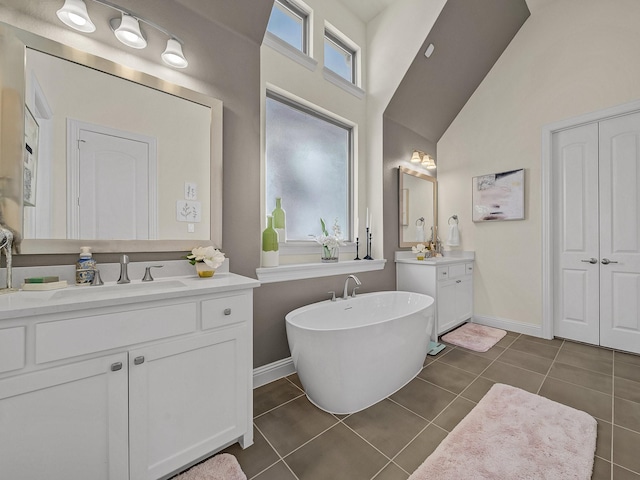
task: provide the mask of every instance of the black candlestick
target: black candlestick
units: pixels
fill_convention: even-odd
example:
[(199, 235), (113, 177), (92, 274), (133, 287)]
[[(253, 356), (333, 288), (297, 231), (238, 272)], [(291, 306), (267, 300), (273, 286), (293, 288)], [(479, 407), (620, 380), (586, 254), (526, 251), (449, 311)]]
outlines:
[(369, 233), (370, 228), (368, 227), (366, 228), (367, 248), (367, 254), (364, 258), (364, 260), (373, 260), (373, 259), (370, 254), (371, 248), (372, 235), (373, 234)]
[(353, 260), (362, 260), (359, 257), (359, 239), (360, 238), (356, 237), (356, 258)]

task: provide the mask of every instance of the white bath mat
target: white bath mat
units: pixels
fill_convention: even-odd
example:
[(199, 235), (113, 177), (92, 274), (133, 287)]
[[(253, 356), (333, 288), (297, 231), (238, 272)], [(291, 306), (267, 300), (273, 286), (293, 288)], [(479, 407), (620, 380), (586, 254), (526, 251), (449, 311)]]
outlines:
[(442, 340), (452, 344), (478, 352), (486, 352), (506, 335), (506, 331), (473, 323), (465, 323), (464, 325), (442, 336)]
[(502, 384), (495, 384), (467, 416), (462, 420), (425, 461), (411, 476), (409, 480), (511, 480), (590, 480), (592, 473), (596, 441), (597, 421), (586, 413), (517, 388)]
[(215, 456), (195, 466), (183, 473), (173, 478), (172, 480), (246, 480), (247, 478), (243, 472), (235, 457), (230, 454), (224, 453)]

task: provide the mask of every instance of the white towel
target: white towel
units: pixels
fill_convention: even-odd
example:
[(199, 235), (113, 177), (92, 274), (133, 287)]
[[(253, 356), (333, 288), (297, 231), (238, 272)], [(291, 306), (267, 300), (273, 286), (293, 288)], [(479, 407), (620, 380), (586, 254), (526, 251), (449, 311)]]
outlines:
[(424, 242), (425, 240), (425, 236), (424, 225), (418, 225), (420, 226), (416, 226), (416, 241), (419, 242)]
[(449, 225), (449, 235), (448, 239), (446, 243), (449, 246), (459, 246), (460, 244), (460, 237), (459, 230), (457, 222)]

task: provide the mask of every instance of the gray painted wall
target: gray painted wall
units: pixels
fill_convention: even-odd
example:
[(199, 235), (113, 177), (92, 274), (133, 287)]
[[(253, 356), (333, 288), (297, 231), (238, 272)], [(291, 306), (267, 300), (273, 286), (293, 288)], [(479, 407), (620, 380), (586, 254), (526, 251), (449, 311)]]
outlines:
[[(383, 176), (385, 240), (384, 256), (393, 264), (394, 252), (400, 250), (399, 243), (399, 195), (398, 166), (404, 166), (435, 177), (437, 176), (437, 170), (432, 172), (410, 163), (410, 159), (414, 149), (420, 150), (431, 155), (437, 162), (436, 149), (436, 144), (408, 128), (385, 116), (383, 120), (384, 133), (383, 138)], [(393, 289), (395, 289), (395, 264), (393, 266)]]

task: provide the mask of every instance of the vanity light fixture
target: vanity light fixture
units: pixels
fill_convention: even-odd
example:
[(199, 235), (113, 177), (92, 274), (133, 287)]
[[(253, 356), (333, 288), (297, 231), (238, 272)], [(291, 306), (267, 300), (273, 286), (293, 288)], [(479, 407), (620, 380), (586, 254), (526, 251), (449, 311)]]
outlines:
[(426, 167), (428, 169), (435, 169), (437, 168), (434, 160), (430, 155), (426, 154), (425, 154), (422, 160), (422, 165)]
[(411, 163), (419, 163), (423, 166), (428, 169), (435, 169), (436, 167), (435, 160), (428, 154), (422, 151), (418, 150), (414, 150), (411, 159), (410, 158)]
[(167, 47), (161, 56), (163, 61), (167, 64), (174, 67), (179, 68), (185, 68), (188, 64), (188, 63), (182, 51), (182, 46), (180, 42), (174, 38), (170, 38), (167, 43)]
[(86, 5), (83, 0), (65, 0), (64, 4), (56, 13), (59, 19), (68, 26), (82, 32), (89, 33), (95, 32), (96, 28), (89, 16), (87, 10)]
[(117, 39), (122, 43), (133, 48), (142, 49), (147, 46), (147, 42), (140, 28), (138, 19), (130, 15), (123, 12), (120, 19), (116, 18), (111, 19), (110, 22), (111, 27)]
[[(110, 20), (110, 26), (116, 37), (122, 43), (135, 49), (144, 49), (147, 45), (147, 41), (140, 27), (140, 21), (166, 35), (168, 39), (166, 48), (160, 56), (166, 65), (176, 68), (185, 68), (189, 65), (182, 49), (183, 43), (180, 39), (159, 25), (115, 4), (105, 0), (92, 0), (95, 2), (118, 11), (121, 16)], [(85, 33), (93, 33), (96, 29), (89, 16), (84, 0), (65, 0), (63, 7), (57, 11), (58, 18), (68, 26)]]

